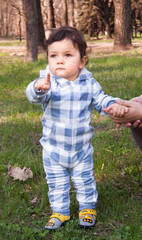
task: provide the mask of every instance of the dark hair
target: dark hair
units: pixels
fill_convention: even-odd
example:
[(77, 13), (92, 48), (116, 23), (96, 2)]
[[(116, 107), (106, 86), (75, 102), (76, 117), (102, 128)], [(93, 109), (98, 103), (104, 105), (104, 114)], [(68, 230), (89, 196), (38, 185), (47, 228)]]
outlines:
[(81, 59), (85, 56), (86, 56), (86, 51), (87, 45), (83, 36), (76, 28), (65, 26), (63, 26), (59, 28), (52, 31), (47, 41), (46, 40), (46, 44), (47, 56), (48, 54), (48, 46), (57, 41), (60, 41), (66, 39), (70, 39), (74, 46), (78, 48), (80, 53)]

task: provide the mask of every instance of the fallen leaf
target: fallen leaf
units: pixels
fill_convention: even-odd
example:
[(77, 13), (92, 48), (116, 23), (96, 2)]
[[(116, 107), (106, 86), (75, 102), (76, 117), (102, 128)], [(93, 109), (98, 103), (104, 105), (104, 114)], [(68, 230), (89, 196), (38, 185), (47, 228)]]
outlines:
[(29, 202), (32, 204), (33, 204), (37, 202), (38, 198), (36, 197)]
[(33, 178), (33, 174), (31, 170), (30, 169), (25, 167), (22, 169), (19, 167), (14, 167), (10, 165), (8, 167), (8, 175), (14, 178), (14, 180), (19, 180), (24, 181), (28, 179), (29, 178)]

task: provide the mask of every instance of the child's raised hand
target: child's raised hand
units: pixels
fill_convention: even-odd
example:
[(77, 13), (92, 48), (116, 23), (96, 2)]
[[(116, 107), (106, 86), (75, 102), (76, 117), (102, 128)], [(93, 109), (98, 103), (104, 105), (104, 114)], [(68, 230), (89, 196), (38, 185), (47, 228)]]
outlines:
[(50, 89), (50, 73), (48, 73), (47, 76), (47, 78), (42, 78), (36, 81), (35, 86), (35, 87), (37, 90), (41, 90), (43, 92)]

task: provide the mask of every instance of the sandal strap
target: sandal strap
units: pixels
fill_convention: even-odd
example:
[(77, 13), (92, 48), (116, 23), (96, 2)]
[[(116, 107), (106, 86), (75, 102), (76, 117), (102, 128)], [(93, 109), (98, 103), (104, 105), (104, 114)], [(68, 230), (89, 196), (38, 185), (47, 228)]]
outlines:
[(93, 215), (94, 219), (95, 217), (95, 221), (97, 217), (97, 213), (96, 210), (92, 209), (84, 209), (79, 212), (79, 217), (82, 217), (86, 215), (86, 214), (90, 214)]
[(70, 219), (70, 215), (68, 215), (68, 216), (57, 213), (53, 213), (50, 217), (50, 219), (55, 218), (59, 219), (62, 223), (69, 220)]

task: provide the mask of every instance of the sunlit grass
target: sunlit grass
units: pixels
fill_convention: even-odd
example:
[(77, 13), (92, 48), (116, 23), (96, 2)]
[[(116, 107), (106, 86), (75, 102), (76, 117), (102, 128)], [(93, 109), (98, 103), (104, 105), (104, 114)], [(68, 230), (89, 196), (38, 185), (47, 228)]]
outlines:
[(13, 39), (6, 40), (4, 39), (0, 41), (0, 46), (25, 46), (25, 40), (19, 41), (21, 40), (11, 40)]

